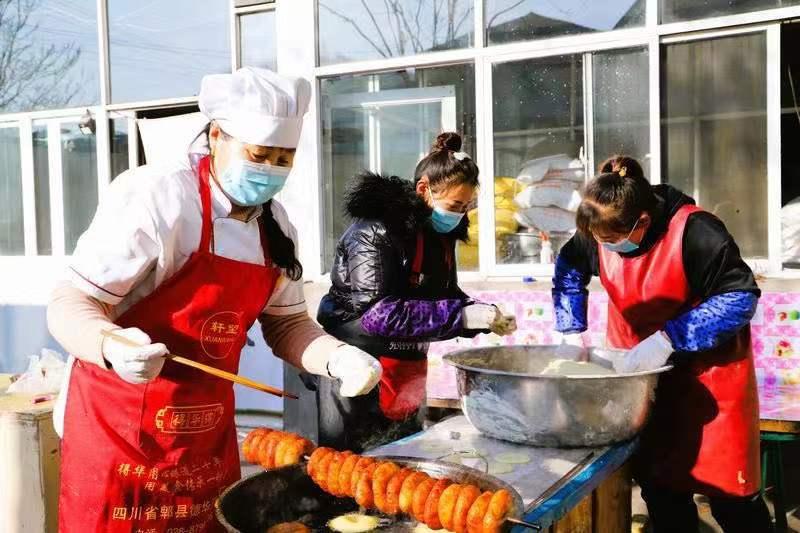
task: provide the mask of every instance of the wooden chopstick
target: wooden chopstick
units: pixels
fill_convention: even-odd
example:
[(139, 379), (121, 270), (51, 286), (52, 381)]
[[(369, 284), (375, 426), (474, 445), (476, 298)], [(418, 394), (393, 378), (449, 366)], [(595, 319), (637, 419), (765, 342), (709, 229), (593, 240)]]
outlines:
[[(224, 379), (257, 390), (280, 397), (284, 397), (298, 400), (298, 396), (250, 379), (207, 365), (197, 362), (191, 359), (173, 354), (166, 354), (165, 357), (173, 361), (196, 369), (219, 378)], [(131, 347), (141, 347), (141, 345), (108, 330), (103, 330), (101, 335)]]

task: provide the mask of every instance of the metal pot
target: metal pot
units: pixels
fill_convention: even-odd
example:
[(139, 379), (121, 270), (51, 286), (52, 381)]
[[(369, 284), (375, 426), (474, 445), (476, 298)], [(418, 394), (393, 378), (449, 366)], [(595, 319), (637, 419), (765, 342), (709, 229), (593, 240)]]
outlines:
[[(513, 442), (548, 447), (571, 447), (602, 446), (630, 439), (642, 429), (649, 415), (659, 374), (672, 368), (667, 366), (652, 371), (627, 374), (564, 376), (538, 374), (545, 363), (555, 357), (556, 346), (502, 346), (471, 349), (444, 355), (444, 361), (456, 367), (458, 389), (464, 414), (476, 429), (488, 436)], [(624, 351), (591, 349), (590, 361), (612, 369), (614, 359), (623, 355)]]
[[(506, 261), (527, 263), (531, 262), (538, 263), (540, 259), (541, 247), (542, 240), (540, 234), (532, 232), (520, 232), (504, 235), (501, 253)], [(548, 234), (550, 239), (553, 253), (557, 255), (562, 247), (574, 235), (570, 232), (552, 232)]]
[(541, 250), (541, 246), (542, 238), (536, 233), (521, 232), (508, 235), (509, 245), (520, 255), (518, 256), (524, 259), (534, 259), (538, 260)]
[[(239, 481), (227, 488), (218, 499), (215, 506), (216, 517), (227, 532), (262, 533), (272, 526), (280, 523), (298, 521), (302, 522), (314, 531), (328, 531), (327, 521), (345, 513), (358, 511), (358, 505), (353, 498), (337, 498), (322, 491), (307, 475), (305, 464), (299, 464), (254, 474)], [(521, 518), (523, 510), (523, 501), (519, 494), (508, 484), (494, 477), (464, 465), (407, 457), (380, 457), (403, 466), (420, 470), (435, 478), (448, 478), (459, 483), (472, 483), (483, 491), (505, 489), (511, 493), (513, 500), (511, 518)], [(407, 516), (383, 516), (380, 532), (413, 532), (416, 522)]]

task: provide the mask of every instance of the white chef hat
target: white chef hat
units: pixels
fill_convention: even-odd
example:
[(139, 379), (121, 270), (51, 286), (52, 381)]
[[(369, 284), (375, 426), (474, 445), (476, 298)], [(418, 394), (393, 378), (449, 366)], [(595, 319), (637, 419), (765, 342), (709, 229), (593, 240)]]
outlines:
[(216, 74), (203, 76), (199, 98), (199, 108), (208, 119), (216, 121), (224, 132), (243, 142), (256, 145), (287, 148), (296, 148), (300, 137), (302, 121), (310, 100), (311, 86), (306, 79), (279, 75), (267, 69), (244, 67), (231, 74)]

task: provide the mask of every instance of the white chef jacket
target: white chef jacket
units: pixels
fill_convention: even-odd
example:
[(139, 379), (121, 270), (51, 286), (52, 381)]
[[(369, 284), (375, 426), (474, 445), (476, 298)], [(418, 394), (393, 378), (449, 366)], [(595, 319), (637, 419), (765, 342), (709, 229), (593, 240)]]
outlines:
[[(88, 229), (80, 238), (70, 262), (67, 275), (73, 285), (96, 299), (114, 306), (113, 320), (150, 293), (179, 270), (199, 247), (202, 225), (202, 212), (198, 177), (187, 159), (163, 165), (147, 165), (126, 171), (113, 181), (107, 190)], [(263, 265), (264, 260), (258, 223), (259, 207), (247, 222), (230, 218), (232, 204), (212, 178), (210, 182), (215, 253), (234, 260)], [(278, 280), (274, 291), (263, 311), (268, 315), (288, 315), (307, 312), (302, 280), (292, 280), (283, 273)], [(63, 435), (63, 421), (73, 360), (71, 356), (54, 411), (54, 424), (59, 435)], [(298, 246), (296, 228), (289, 222), (285, 209), (273, 199), (272, 213), (280, 228)]]
[[(115, 318), (153, 291), (178, 271), (199, 247), (202, 224), (202, 211), (197, 176), (187, 159), (172, 164), (153, 166), (147, 165), (126, 171), (113, 181), (101, 202), (89, 228), (80, 238), (71, 260), (68, 275), (75, 286), (99, 300), (115, 306)], [(210, 181), (215, 254), (239, 261), (263, 265), (264, 260), (257, 218), (261, 212), (259, 207), (247, 222), (230, 218), (232, 204), (212, 177)], [(307, 311), (301, 280), (293, 281), (284, 274), (279, 279), (275, 289), (263, 312), (270, 315), (289, 315)], [(272, 201), (272, 213), (282, 230), (298, 246), (296, 229), (289, 221), (285, 210), (278, 202)]]

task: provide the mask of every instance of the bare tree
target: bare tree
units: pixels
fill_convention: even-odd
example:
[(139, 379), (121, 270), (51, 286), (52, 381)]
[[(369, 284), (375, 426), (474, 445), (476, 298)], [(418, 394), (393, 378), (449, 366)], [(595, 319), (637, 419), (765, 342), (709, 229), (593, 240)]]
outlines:
[(0, 110), (27, 110), (44, 108), (63, 107), (68, 106), (81, 88), (77, 82), (67, 79), (66, 74), (76, 65), (82, 50), (73, 43), (62, 45), (40, 43), (39, 24), (31, 23), (31, 16), (42, 0), (0, 0)]
[[(361, 12), (367, 20), (357, 18), (351, 14), (347, 14), (330, 6), (331, 2), (320, 1), (320, 7), (351, 26), (355, 32), (383, 57), (389, 57), (420, 53), (447, 47), (463, 36), (464, 26), (473, 11), (473, 0), (417, 0), (413, 2), (402, 0), (360, 0)], [(374, 6), (382, 4), (383, 9), (380, 11)]]

